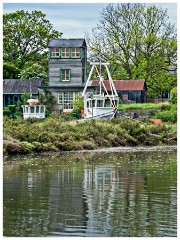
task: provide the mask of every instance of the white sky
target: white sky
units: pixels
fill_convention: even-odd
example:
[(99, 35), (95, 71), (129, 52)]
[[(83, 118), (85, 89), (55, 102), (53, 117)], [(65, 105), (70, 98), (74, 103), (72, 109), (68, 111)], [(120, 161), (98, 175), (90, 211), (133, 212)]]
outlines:
[[(87, 3), (83, 2), (77, 3), (59, 3), (63, 1), (59, 1), (55, 3), (49, 1), (43, 1), (41, 2), (37, 1), (33, 3), (28, 1), (24, 2), (18, 0), (16, 3), (4, 1), (3, 6), (3, 13), (7, 13), (14, 12), (17, 10), (23, 10), (31, 12), (32, 10), (36, 10), (41, 11), (46, 14), (46, 18), (53, 24), (54, 29), (59, 31), (63, 33), (62, 38), (85, 38), (85, 32), (91, 33), (92, 28), (96, 26), (98, 22), (98, 18), (100, 17), (100, 12), (111, 2), (105, 1), (102, 3)], [(151, 1), (151, 3), (154, 3), (159, 6), (163, 8), (168, 8), (168, 13), (170, 20), (173, 24), (177, 25), (177, 4), (171, 0), (171, 3), (156, 3), (159, 1)], [(125, 2), (131, 2), (130, 0)], [(146, 1), (142, 1), (143, 4)], [(150, 1), (147, 2), (150, 3)], [(113, 2), (115, 1), (110, 1)]]

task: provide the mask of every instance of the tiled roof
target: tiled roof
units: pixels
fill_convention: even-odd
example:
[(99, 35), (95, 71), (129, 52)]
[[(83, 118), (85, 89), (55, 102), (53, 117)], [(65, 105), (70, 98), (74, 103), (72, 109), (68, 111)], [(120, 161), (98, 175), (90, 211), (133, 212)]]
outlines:
[[(113, 80), (113, 82), (117, 91), (139, 91), (144, 89), (145, 80)], [(110, 89), (109, 81), (108, 80), (104, 80), (105, 87), (106, 87), (109, 92)], [(95, 81), (92, 81), (91, 86), (99, 86), (99, 82), (97, 80), (93, 80)]]
[(79, 39), (51, 39), (49, 43), (48, 47), (81, 47), (85, 46), (86, 48), (86, 44), (85, 39), (81, 38)]
[(3, 93), (6, 94), (17, 94), (17, 93), (21, 94), (25, 92), (37, 94), (38, 92), (38, 87), (42, 85), (42, 79), (26, 79), (22, 80), (18, 79), (3, 79)]

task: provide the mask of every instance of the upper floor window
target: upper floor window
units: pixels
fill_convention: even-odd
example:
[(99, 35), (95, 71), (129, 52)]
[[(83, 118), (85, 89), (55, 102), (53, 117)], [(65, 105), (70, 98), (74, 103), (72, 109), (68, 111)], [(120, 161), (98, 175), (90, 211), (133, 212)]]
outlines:
[(70, 69), (60, 69), (60, 81), (70, 81)]
[(51, 51), (51, 57), (60, 57), (60, 53), (59, 48), (52, 48)]
[(80, 48), (72, 48), (71, 51), (71, 57), (74, 58), (79, 58), (80, 56)]
[(70, 49), (68, 48), (61, 48), (61, 57), (64, 58), (69, 58), (70, 56)]

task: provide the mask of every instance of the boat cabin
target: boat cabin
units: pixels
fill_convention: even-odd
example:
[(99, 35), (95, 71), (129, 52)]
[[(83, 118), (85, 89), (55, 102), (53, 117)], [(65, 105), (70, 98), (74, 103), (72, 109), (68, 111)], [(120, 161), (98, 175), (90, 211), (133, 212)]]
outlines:
[[(112, 116), (112, 115), (117, 107), (118, 103), (118, 99), (115, 99), (115, 100), (111, 97), (110, 99), (108, 96), (92, 95), (93, 96), (85, 99), (85, 103), (84, 110), (85, 108), (84, 116), (87, 118), (101, 118), (106, 116), (107, 115)], [(114, 110), (113, 108), (114, 106)]]
[(46, 109), (44, 105), (37, 105), (35, 104), (39, 101), (36, 99), (29, 99), (27, 102), (30, 104), (28, 105), (22, 105), (23, 111), (23, 118), (26, 119), (31, 118), (35, 118), (44, 119), (45, 117), (45, 109)]

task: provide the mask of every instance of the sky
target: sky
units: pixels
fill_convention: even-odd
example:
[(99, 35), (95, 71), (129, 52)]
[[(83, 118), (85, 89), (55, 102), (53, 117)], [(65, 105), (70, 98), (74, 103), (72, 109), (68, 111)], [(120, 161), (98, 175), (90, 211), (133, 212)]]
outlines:
[[(88, 3), (83, 2), (77, 3), (60, 3), (59, 1), (55, 3), (50, 3), (51, 1), (46, 2), (46, 1), (41, 2), (36, 1), (36, 3), (18, 1), (14, 4), (13, 1), (7, 3), (6, 0), (3, 4), (3, 13), (7, 13), (14, 12), (17, 10), (23, 10), (31, 12), (32, 10), (36, 10), (41, 11), (46, 14), (46, 18), (53, 24), (54, 29), (59, 31), (63, 33), (62, 38), (84, 38), (86, 33), (92, 34), (92, 28), (96, 27), (100, 17), (100, 14), (103, 10), (110, 2), (105, 1), (102, 3), (92, 3), (94, 2)], [(171, 23), (177, 25), (177, 6), (176, 2), (168, 1), (171, 3), (161, 3), (155, 0), (155, 4), (163, 8), (167, 8)], [(146, 1), (142, 1), (143, 3)], [(129, 2), (131, 1), (126, 1)]]

